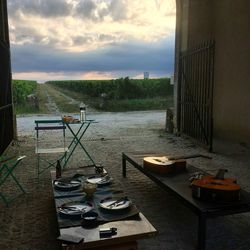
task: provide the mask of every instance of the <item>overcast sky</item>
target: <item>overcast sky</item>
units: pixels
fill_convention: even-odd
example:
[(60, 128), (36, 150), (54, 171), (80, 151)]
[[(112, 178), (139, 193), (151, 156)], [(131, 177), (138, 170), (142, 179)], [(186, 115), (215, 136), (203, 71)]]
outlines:
[(175, 25), (175, 0), (8, 0), (9, 24), (13, 79), (32, 79), (40, 81), (64, 79), (106, 79), (122, 77), (142, 78), (143, 72), (148, 71), (151, 77), (167, 77), (173, 72)]

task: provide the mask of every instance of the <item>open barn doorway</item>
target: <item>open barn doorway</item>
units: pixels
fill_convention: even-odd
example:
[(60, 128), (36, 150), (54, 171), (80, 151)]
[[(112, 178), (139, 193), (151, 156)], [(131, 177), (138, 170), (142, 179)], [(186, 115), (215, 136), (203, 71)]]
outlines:
[[(21, 100), (21, 102), (31, 101), (25, 107), (19, 109), (16, 104), (17, 112), (28, 109), (35, 115), (35, 109), (39, 108), (38, 113), (59, 115), (72, 113), (78, 115), (81, 100), (79, 96), (80, 90), (73, 87), (72, 79), (79, 86), (82, 80), (98, 80), (90, 95), (91, 102), (95, 99), (98, 103), (93, 107), (92, 103), (88, 104), (88, 112), (95, 112), (97, 108), (102, 108), (106, 111), (120, 112), (127, 111), (148, 111), (154, 113), (154, 109), (162, 112), (160, 127), (165, 130), (166, 109), (173, 106), (173, 85), (171, 85), (170, 78), (173, 73), (175, 37), (175, 16), (176, 8), (175, 0), (153, 0), (145, 2), (140, 0), (134, 1), (129, 0), (121, 1), (106, 0), (100, 1), (57, 1), (56, 4), (52, 1), (35, 2), (26, 0), (21, 2), (15, 1), (8, 1), (10, 28), (13, 79), (18, 81), (13, 82), (19, 86), (24, 86), (26, 80), (33, 92), (34, 81), (37, 89), (43, 91), (43, 100), (47, 100), (47, 104), (43, 105), (42, 101), (38, 103), (32, 93), (27, 93), (30, 99)], [(128, 100), (130, 106), (125, 109), (122, 105)], [(99, 85), (106, 86), (101, 91)], [(117, 89), (113, 89), (114, 85), (118, 85)], [(147, 93), (143, 92), (147, 86)], [(28, 130), (27, 123), (23, 122)], [(61, 98), (65, 98), (63, 102)]]

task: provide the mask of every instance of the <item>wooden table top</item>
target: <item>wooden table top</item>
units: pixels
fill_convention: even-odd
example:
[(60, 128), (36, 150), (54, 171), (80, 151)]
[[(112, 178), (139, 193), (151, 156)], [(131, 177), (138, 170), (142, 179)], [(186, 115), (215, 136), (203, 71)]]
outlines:
[[(156, 235), (157, 231), (146, 218), (141, 212), (139, 215), (142, 220), (127, 220), (111, 222), (106, 223), (97, 227), (93, 229), (86, 229), (80, 226), (60, 229), (60, 235), (65, 234), (82, 237), (84, 238), (84, 242), (80, 243), (83, 247), (87, 248), (96, 247), (100, 247), (104, 246), (130, 242), (138, 240), (143, 238), (147, 238), (152, 237)], [(99, 231), (100, 228), (110, 228), (112, 227), (117, 228), (117, 234), (109, 238), (100, 238)]]
[[(139, 216), (140, 219), (134, 220), (131, 219), (118, 221), (108, 222), (91, 229), (87, 229), (79, 226), (64, 228), (59, 229), (61, 235), (64, 234), (75, 236), (83, 237), (85, 240), (77, 245), (70, 245), (75, 247), (72, 249), (80, 249), (101, 247), (135, 241), (139, 239), (152, 237), (156, 235), (157, 231), (144, 215), (140, 211)], [(100, 238), (99, 231), (100, 228), (108, 228), (114, 227), (117, 228), (117, 234), (111, 237), (107, 238)], [(91, 172), (95, 174), (93, 166), (92, 168), (70, 169), (63, 172), (63, 177), (67, 177), (73, 173), (80, 173), (84, 174), (85, 173), (90, 174)], [(55, 178), (55, 171), (51, 171), (52, 182)], [(55, 204), (56, 202), (56, 198), (54, 198)], [(53, 190), (54, 192), (53, 183), (52, 185)]]

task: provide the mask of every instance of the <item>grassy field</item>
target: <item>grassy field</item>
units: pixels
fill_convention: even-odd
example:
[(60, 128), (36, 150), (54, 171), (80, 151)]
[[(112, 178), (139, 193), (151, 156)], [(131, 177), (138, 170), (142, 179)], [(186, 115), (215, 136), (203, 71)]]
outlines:
[[(93, 108), (98, 110), (115, 112), (119, 111), (154, 110), (163, 110), (173, 106), (173, 88), (168, 78), (140, 80), (126, 78), (122, 79), (97, 81), (96, 80), (76, 81), (52, 81), (48, 82), (49, 85), (68, 96), (72, 97), (79, 102), (83, 101), (84, 103)], [(101, 96), (105, 93), (105, 99)]]
[[(140, 80), (118, 79), (118, 81), (87, 81), (87, 87), (82, 85), (86, 83), (83, 81), (65, 81), (62, 85), (57, 80), (56, 84), (51, 83), (37, 84), (32, 83), (33, 88), (27, 94), (33, 94), (37, 97), (35, 104), (28, 101), (23, 97), (22, 101), (16, 104), (16, 114), (33, 113), (74, 113), (79, 111), (79, 104), (82, 102), (86, 104), (89, 110), (96, 110), (114, 112), (152, 110), (165, 110), (169, 107), (173, 107), (173, 101), (172, 86), (169, 85), (169, 81), (164, 79), (154, 79), (146, 81)], [(108, 90), (104, 99), (101, 94), (104, 90)], [(19, 81), (18, 87), (20, 88), (21, 85)], [(79, 91), (79, 89), (83, 89), (85, 91)], [(27, 85), (24, 84), (27, 90)], [(134, 94), (137, 90), (137, 95)], [(138, 95), (140, 97), (134, 97)], [(68, 84), (72, 87), (67, 86)]]
[(165, 98), (161, 97), (148, 98), (140, 99), (135, 99), (115, 100), (107, 101), (103, 104), (102, 109), (108, 111), (120, 112), (125, 111), (133, 111), (154, 110), (166, 110), (168, 106), (169, 107), (172, 107), (173, 103), (173, 97), (169, 96)]
[[(61, 88), (57, 86), (53, 86), (57, 91), (63, 93), (67, 96), (69, 96), (73, 98), (79, 102), (84, 102), (87, 106), (97, 110), (104, 111), (115, 112), (132, 111), (155, 110), (164, 110), (168, 108), (173, 106), (173, 97), (172, 95), (165, 97), (140, 98), (128, 99), (123, 99), (119, 100), (115, 99), (104, 99), (100, 97), (90, 97), (77, 92), (66, 90), (68, 89)], [(62, 110), (69, 112), (67, 103), (58, 103)], [(79, 103), (76, 108), (77, 112), (79, 109)]]

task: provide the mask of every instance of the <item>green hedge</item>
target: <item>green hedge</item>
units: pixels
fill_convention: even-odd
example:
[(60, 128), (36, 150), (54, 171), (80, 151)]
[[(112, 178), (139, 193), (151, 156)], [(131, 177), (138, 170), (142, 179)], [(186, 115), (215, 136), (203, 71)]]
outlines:
[(12, 80), (13, 92), (13, 102), (16, 104), (22, 104), (26, 102), (26, 100), (27, 96), (35, 92), (37, 86), (37, 82), (36, 81), (22, 80)]
[(170, 78), (150, 79), (130, 79), (127, 77), (113, 80), (81, 80), (73, 81), (75, 80), (65, 81), (50, 81), (45, 83), (50, 84), (73, 91), (92, 97), (100, 97), (103, 92), (107, 94), (108, 99), (115, 99), (119, 100), (128, 99), (143, 98), (164, 97), (169, 96), (173, 94), (173, 87), (170, 83)]

